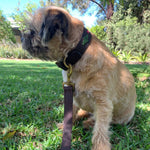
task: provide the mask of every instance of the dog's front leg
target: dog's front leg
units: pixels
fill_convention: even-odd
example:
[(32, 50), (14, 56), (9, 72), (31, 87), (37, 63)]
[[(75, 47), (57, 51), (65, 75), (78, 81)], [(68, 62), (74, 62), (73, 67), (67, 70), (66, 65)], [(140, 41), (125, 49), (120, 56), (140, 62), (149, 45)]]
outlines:
[(95, 104), (95, 109), (94, 113), (95, 119), (95, 125), (93, 130), (92, 145), (93, 143), (92, 150), (111, 150), (111, 145), (109, 141), (109, 126), (112, 119), (112, 110), (113, 108), (111, 102), (99, 101), (98, 100)]

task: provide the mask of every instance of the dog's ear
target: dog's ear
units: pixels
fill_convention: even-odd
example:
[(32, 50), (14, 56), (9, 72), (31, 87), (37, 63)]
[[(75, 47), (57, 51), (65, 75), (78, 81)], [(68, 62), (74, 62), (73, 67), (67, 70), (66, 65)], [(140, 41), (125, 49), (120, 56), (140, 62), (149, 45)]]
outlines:
[(63, 13), (59, 12), (59, 13), (54, 15), (49, 13), (45, 18), (41, 27), (40, 34), (41, 39), (45, 33), (45, 41), (49, 41), (55, 34), (57, 30), (61, 30), (63, 37), (64, 35), (67, 39), (68, 35), (68, 22), (67, 18)]
[(64, 36), (67, 37), (68, 37), (68, 22), (67, 17), (62, 13), (58, 13), (60, 14), (56, 15), (56, 21), (57, 19), (60, 25), (61, 29), (61, 30)]

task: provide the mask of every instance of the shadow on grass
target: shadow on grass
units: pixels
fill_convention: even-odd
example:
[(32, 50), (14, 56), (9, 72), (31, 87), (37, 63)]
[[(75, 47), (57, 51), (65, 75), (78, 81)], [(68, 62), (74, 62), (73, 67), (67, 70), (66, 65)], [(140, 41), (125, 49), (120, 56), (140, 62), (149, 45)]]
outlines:
[(133, 75), (135, 77), (139, 76), (137, 75), (143, 73), (144, 76), (144, 73), (149, 75), (150, 78), (150, 65), (142, 64), (144, 65), (134, 64), (126, 64), (127, 67)]
[[(37, 141), (42, 143), (47, 140), (50, 130), (56, 129), (56, 122), (61, 122), (63, 117), (63, 110), (62, 101), (63, 97), (62, 80), (60, 69), (58, 69), (56, 65), (52, 63), (44, 62), (21, 62), (12, 61), (8, 62), (4, 62), (0, 63), (0, 124), (0, 144), (3, 149), (8, 149), (14, 147), (19, 150), (19, 146), (24, 147), (30, 140)], [(13, 138), (9, 138), (2, 142), (2, 137), (8, 133), (13, 130), (17, 131)]]
[(150, 127), (149, 120), (150, 120), (149, 116), (150, 112), (150, 79), (148, 78), (142, 81), (139, 80), (139, 74), (142, 74), (142, 76), (145, 76), (145, 74), (149, 76), (150, 76), (150, 66), (146, 65), (126, 65), (129, 69), (133, 75), (135, 79), (135, 83), (137, 96), (136, 107), (135, 114), (133, 118), (129, 124), (127, 125), (112, 125), (111, 131), (112, 131), (111, 143), (113, 144), (113, 150), (120, 149), (129, 150), (136, 149), (140, 149), (149, 150), (150, 148), (149, 142), (150, 132), (149, 134)]
[(111, 141), (113, 148), (113, 150), (120, 149), (128, 150), (139, 149), (149, 150), (150, 147), (149, 142), (149, 135), (150, 137), (149, 130), (149, 125), (148, 121), (149, 113), (147, 110), (144, 110), (138, 107), (136, 107), (135, 115), (134, 116), (130, 123), (126, 125), (112, 125), (111, 129), (112, 133), (111, 137)]
[[(23, 147), (29, 147), (45, 149), (56, 150), (60, 147), (62, 132), (57, 129), (56, 125), (58, 122), (62, 122), (63, 116), (63, 98), (62, 79), (60, 69), (53, 63), (35, 61), (29, 62), (3, 61), (0, 65), (0, 135), (0, 139), (6, 134), (10, 131), (16, 130), (16, 134), (11, 138), (9, 138), (5, 141), (0, 140), (0, 144), (2, 148), (11, 149), (23, 149)], [(149, 86), (149, 79), (142, 82), (137, 79), (139, 73), (150, 73), (150, 68), (146, 65), (127, 65), (127, 66), (133, 74), (135, 78), (136, 83), (137, 95), (137, 102), (135, 115), (133, 119), (129, 124), (124, 126), (118, 125), (114, 125), (110, 128), (112, 132), (111, 141), (113, 144), (114, 149), (122, 149), (122, 147), (129, 149), (143, 148), (148, 145), (149, 129), (148, 123), (149, 113), (147, 109), (150, 91)], [(73, 130), (73, 140), (72, 144), (74, 149), (84, 149), (91, 146), (91, 142), (92, 130), (87, 131), (82, 128), (82, 122), (79, 122), (79, 125), (75, 126)]]

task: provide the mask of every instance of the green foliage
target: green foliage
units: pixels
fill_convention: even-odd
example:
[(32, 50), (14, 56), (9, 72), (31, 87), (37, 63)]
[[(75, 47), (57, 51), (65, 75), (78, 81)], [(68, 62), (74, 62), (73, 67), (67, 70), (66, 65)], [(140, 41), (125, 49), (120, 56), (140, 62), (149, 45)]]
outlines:
[(0, 47), (0, 58), (10, 58), (25, 59), (31, 59), (32, 57), (29, 53), (21, 48), (21, 46), (11, 43), (9, 43), (9, 44), (5, 42), (5, 44), (1, 44)]
[[(114, 54), (114, 55), (119, 57), (122, 60), (127, 62), (133, 59), (133, 58), (137, 60), (146, 61), (149, 56), (150, 50), (150, 14), (148, 9), (149, 5), (145, 2), (140, 1), (139, 3), (127, 0), (124, 1), (120, 0), (118, 3), (121, 5), (116, 5), (116, 11), (111, 18), (111, 20), (101, 21), (99, 21), (100, 26), (95, 26), (90, 29), (91, 32), (95, 34), (98, 38), (106, 43), (106, 44)], [(82, 1), (84, 0), (79, 1), (57, 0), (58, 1), (50, 0), (49, 0), (45, 2), (41, 0), (40, 4), (43, 8), (43, 6), (54, 5), (67, 7), (68, 5), (78, 9), (83, 13), (92, 7), (96, 10), (99, 15), (102, 10), (97, 7), (103, 6), (106, 10), (106, 8), (110, 1), (108, 0), (94, 1), (90, 0), (85, 2)], [(25, 21), (26, 19), (30, 19), (30, 15), (32, 15), (37, 7), (35, 4), (31, 3), (24, 7), (26, 7), (26, 11), (22, 12), (21, 12), (18, 7), (18, 10), (14, 16), (16, 23), (17, 21), (19, 26), (20, 24), (20, 29), (24, 29), (25, 27)], [(142, 13), (143, 24), (138, 23), (139, 19), (137, 15), (138, 9)], [(111, 3), (115, 4), (116, 1), (112, 0)], [(97, 3), (96, 7), (93, 5)], [(133, 12), (133, 10), (136, 10), (136, 12)]]
[(123, 50), (119, 56), (119, 59), (123, 60), (124, 62), (128, 62), (132, 60), (133, 58), (131, 54), (131, 50), (128, 52), (124, 51)]
[(138, 57), (134, 57), (140, 62), (145, 62), (148, 58), (148, 54), (147, 53), (143, 54), (139, 53)]
[(9, 22), (7, 21), (6, 20), (2, 13), (1, 9), (0, 12), (0, 42), (1, 40), (0, 44), (1, 43), (4, 41), (10, 41), (15, 43), (16, 41), (13, 33)]
[(90, 32), (91, 32), (96, 35), (98, 39), (103, 40), (105, 39), (106, 33), (104, 30), (105, 27), (104, 26), (100, 26), (96, 25), (97, 26), (94, 26), (90, 28)]
[[(20, 30), (23, 31), (24, 31), (24, 30), (28, 24), (28, 22), (31, 18), (35, 11), (36, 9), (37, 11), (38, 5), (35, 3), (28, 3), (25, 5), (25, 9), (24, 11), (20, 10), (19, 5), (17, 9), (16, 7), (16, 12), (13, 14), (12, 15), (13, 18), (19, 27)], [(62, 1), (58, 0), (56, 1), (52, 0), (48, 0), (45, 2), (44, 0), (40, 0), (39, 3), (40, 7), (52, 6), (53, 5), (60, 6), (66, 8), (66, 3)]]
[[(114, 7), (115, 2), (118, 2), (118, 0), (100, 0), (102, 1), (96, 0), (88, 0), (86, 1), (82, 0), (78, 1), (72, 0), (50, 0), (44, 1), (46, 0), (40, 0), (39, 2), (41, 7), (50, 6), (58, 6), (62, 7), (66, 9), (69, 7), (72, 7), (74, 9), (78, 9), (81, 13), (82, 14), (89, 12), (90, 14), (93, 13), (93, 9), (94, 7), (94, 11), (98, 12), (95, 14), (99, 17), (101, 16), (101, 12), (102, 13), (105, 19), (107, 12), (107, 5), (109, 5), (111, 1)], [(33, 3), (30, 3), (25, 6), (25, 11), (23, 12), (19, 9), (19, 5), (17, 9), (16, 8), (16, 13), (13, 14), (13, 16), (15, 20), (21, 27), (21, 29), (24, 29), (25, 25), (24, 21), (29, 15), (29, 11), (31, 14), (34, 13), (35, 8), (37, 8), (37, 5)], [(122, 5), (123, 0), (119, 0), (119, 4), (120, 2)]]
[(114, 56), (119, 57), (121, 52), (122, 51), (114, 50), (116, 49), (111, 49), (111, 53), (112, 52)]
[(145, 10), (143, 13), (143, 22), (146, 23), (150, 24), (150, 10)]
[(146, 13), (145, 15), (146, 12), (147, 14), (150, 13), (150, 1), (148, 0), (124, 0), (124, 2), (122, 6), (123, 6), (124, 10), (128, 10), (128, 14), (133, 17), (135, 17), (139, 20), (137, 21), (141, 23), (145, 22)]
[[(42, 61), (29, 61), (7, 60), (0, 60), (0, 107), (0, 149), (3, 150), (9, 149), (10, 150), (40, 150), (38, 149), (47, 150), (56, 150), (60, 149), (61, 139), (62, 141), (62, 131), (57, 128), (57, 123), (63, 122), (63, 89), (61, 85), (62, 81), (61, 71), (54, 63)], [(112, 132), (110, 139), (112, 144), (113, 150), (149, 150), (150, 148), (149, 142), (150, 132), (150, 124), (149, 126), (150, 118), (149, 114), (150, 110), (150, 81), (148, 78), (143, 81), (140, 81), (145, 75), (150, 76), (150, 67), (146, 65), (127, 65), (127, 66), (134, 76), (135, 80), (135, 84), (137, 93), (137, 100), (136, 105), (135, 116), (129, 124), (125, 125), (111, 125), (110, 131)], [(78, 121), (73, 127), (72, 136), (72, 150), (87, 150), (91, 149), (91, 144), (92, 130), (87, 130), (83, 129), (82, 121)], [(7, 138), (3, 138), (7, 135), (15, 131), (16, 131), (14, 135)]]
[[(146, 44), (150, 45), (149, 44), (149, 43), (146, 39), (142, 42), (140, 42), (140, 39), (136, 39), (137, 38), (135, 33), (131, 31), (132, 30), (134, 30), (134, 24), (133, 27), (128, 31), (128, 35), (123, 34), (123, 31), (127, 31), (125, 26), (122, 28), (119, 26), (115, 28), (118, 31), (113, 30), (112, 28), (108, 27), (109, 28), (109, 32), (108, 33), (108, 29), (106, 33), (103, 29), (102, 31), (103, 27), (104, 26), (96, 26), (91, 28), (90, 31), (97, 36), (100, 40), (105, 42), (109, 48), (112, 53), (121, 60), (125, 62), (133, 61), (137, 60), (136, 61), (144, 62), (148, 60), (149, 62), (150, 58), (150, 54), (149, 56), (148, 54), (150, 50), (149, 47), (146, 47)], [(144, 47), (148, 49), (140, 49), (140, 47)], [(128, 24), (133, 23), (135, 21), (130, 21), (132, 22), (128, 22)], [(139, 40), (135, 43), (134, 44), (134, 40)], [(131, 39), (127, 39), (131, 37)], [(113, 37), (110, 36), (114, 35), (113, 36)], [(144, 34), (143, 37), (144, 39)], [(133, 37), (134, 39), (132, 39)], [(147, 43), (145, 42), (147, 41)], [(122, 25), (122, 22), (121, 23)], [(139, 29), (140, 31), (140, 28)], [(139, 36), (140, 38), (140, 35)]]
[[(128, 10), (126, 11), (120, 5), (120, 8), (116, 11), (111, 19), (111, 21), (106, 21), (103, 23), (106, 27), (107, 29), (106, 33), (107, 31), (105, 42), (110, 49), (114, 49), (117, 51), (124, 51), (128, 54), (131, 50), (131, 54), (135, 56), (140, 54), (138, 53), (140, 53), (143, 55), (146, 53), (150, 53), (150, 25), (149, 23), (145, 23), (141, 24), (137, 22), (138, 18), (130, 16), (128, 13)], [(124, 15), (125, 11), (126, 13), (126, 16), (124, 16)], [(149, 15), (150, 17), (150, 14)]]
[(19, 8), (19, 5), (18, 8), (17, 7), (16, 11), (12, 16), (14, 20), (19, 27), (19, 28), (21, 31), (25, 29), (27, 25), (27, 20), (30, 20), (32, 15), (33, 15), (35, 11), (37, 8), (37, 4), (33, 3), (29, 3), (25, 6), (26, 8), (26, 10), (22, 12)]

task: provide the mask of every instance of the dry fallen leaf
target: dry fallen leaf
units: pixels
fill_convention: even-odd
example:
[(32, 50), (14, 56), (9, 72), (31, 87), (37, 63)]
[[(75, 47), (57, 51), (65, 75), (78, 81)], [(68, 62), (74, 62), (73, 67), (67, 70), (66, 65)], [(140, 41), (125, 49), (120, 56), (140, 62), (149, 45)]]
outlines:
[(11, 138), (15, 135), (16, 131), (10, 131), (7, 133), (6, 134), (2, 139), (3, 141), (9, 139), (7, 138)]

